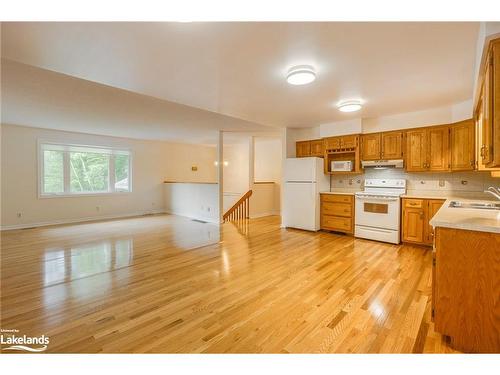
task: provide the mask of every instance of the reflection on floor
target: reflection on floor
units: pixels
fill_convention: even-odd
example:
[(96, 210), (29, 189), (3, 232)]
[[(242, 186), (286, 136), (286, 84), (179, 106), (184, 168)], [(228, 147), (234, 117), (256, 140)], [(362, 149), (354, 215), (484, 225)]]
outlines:
[(49, 352), (249, 352), (262, 353), (299, 352), (451, 352), (441, 336), (433, 332), (430, 311), (431, 254), (428, 248), (385, 244), (328, 233), (315, 233), (280, 229), (278, 217), (254, 219), (240, 223), (227, 223), (220, 227), (170, 215), (159, 215), (121, 220), (2, 232), (1, 276), (2, 328), (19, 330), (19, 334), (50, 336)]

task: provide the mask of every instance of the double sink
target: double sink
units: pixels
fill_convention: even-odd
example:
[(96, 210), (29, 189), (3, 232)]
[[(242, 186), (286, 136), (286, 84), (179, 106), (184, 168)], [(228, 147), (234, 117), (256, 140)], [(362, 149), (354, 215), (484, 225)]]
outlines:
[(493, 210), (500, 210), (500, 203), (488, 202), (467, 202), (455, 201), (451, 201), (449, 205), (450, 208), (465, 208), (472, 209)]

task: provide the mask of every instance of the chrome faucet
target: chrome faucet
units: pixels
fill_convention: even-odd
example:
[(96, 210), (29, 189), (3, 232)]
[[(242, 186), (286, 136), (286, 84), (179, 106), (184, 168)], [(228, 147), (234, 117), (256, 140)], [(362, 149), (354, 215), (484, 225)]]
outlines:
[(488, 193), (494, 196), (499, 200), (500, 200), (500, 188), (496, 188), (496, 187), (491, 186), (487, 188), (488, 189), (483, 192)]

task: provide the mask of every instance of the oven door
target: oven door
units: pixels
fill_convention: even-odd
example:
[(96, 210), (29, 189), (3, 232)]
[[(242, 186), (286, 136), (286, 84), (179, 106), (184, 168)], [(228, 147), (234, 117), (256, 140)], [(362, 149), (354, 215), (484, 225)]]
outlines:
[(355, 224), (365, 226), (395, 230), (399, 230), (400, 220), (400, 198), (396, 196), (356, 195), (355, 214)]

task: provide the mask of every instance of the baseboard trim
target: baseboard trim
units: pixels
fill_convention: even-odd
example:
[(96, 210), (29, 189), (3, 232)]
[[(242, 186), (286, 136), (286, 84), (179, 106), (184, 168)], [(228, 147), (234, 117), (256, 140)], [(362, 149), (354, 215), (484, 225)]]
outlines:
[(205, 217), (188, 215), (181, 213), (169, 210), (166, 210), (165, 213), (182, 217), (194, 220), (199, 220), (207, 222), (211, 224), (213, 224), (220, 225), (219, 221), (215, 219)]
[(156, 210), (152, 210), (147, 212), (137, 212), (121, 214), (108, 215), (88, 217), (81, 218), (75, 219), (68, 219), (48, 221), (45, 222), (27, 223), (13, 225), (1, 226), (0, 229), (1, 231), (22, 229), (40, 227), (47, 226), (68, 224), (85, 222), (94, 221), (101, 221), (124, 218), (132, 217), (136, 217), (154, 214), (161, 214), (168, 213), (163, 209)]
[(269, 212), (265, 212), (261, 213), (251, 214), (250, 217), (251, 219), (264, 217), (269, 216), (279, 216), (281, 215), (280, 211), (271, 211)]

